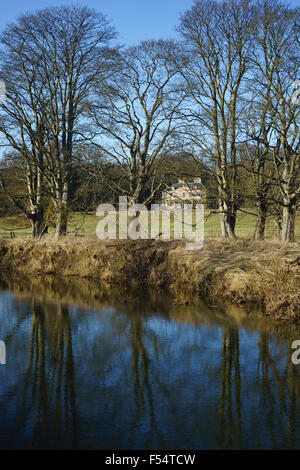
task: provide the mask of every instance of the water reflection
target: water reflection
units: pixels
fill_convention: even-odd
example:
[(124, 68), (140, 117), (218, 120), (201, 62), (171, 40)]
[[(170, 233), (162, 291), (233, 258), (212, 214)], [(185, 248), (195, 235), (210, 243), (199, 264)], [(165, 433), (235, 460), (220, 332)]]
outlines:
[(239, 360), (239, 333), (237, 329), (231, 328), (223, 328), (222, 334), (221, 351), (220, 397), (219, 404), (219, 446), (221, 449), (232, 448), (235, 442), (238, 448), (242, 448), (241, 410), (241, 384)]
[[(10, 405), (9, 401), (13, 401), (19, 410), (17, 419), (18, 423), (18, 436), (12, 437), (22, 445), (23, 438), (27, 439), (27, 429), (30, 428), (30, 447), (46, 447), (59, 448), (66, 445), (72, 448), (77, 448), (76, 408), (75, 401), (74, 366), (72, 347), (72, 334), (70, 318), (68, 307), (59, 302), (55, 305), (43, 306), (33, 298), (26, 316), (30, 316), (30, 331), (28, 327), (27, 357), (23, 357), (24, 367), (18, 378), (20, 382), (16, 384), (16, 392), (11, 389), (2, 405)], [(23, 324), (24, 315), (7, 336), (7, 340), (14, 341), (13, 331), (17, 336), (17, 329)], [(11, 354), (8, 374), (14, 372), (13, 358)], [(4, 384), (0, 384), (2, 389)]]
[(0, 296), (0, 338), (7, 344), (7, 366), (0, 366), (0, 448), (48, 448), (165, 449), (300, 448), (300, 382), (299, 367), (292, 364), (290, 345), (298, 336), (298, 325), (273, 324), (257, 312), (246, 312), (233, 307), (213, 307), (202, 302), (181, 306), (175, 305), (172, 299), (160, 293), (128, 292), (106, 286), (101, 288), (90, 281), (60, 280), (50, 278), (43, 281), (3, 281)]

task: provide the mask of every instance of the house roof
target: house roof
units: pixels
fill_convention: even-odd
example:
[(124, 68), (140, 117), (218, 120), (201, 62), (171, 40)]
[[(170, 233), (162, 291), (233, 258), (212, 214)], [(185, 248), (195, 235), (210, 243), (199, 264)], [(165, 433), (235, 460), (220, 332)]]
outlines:
[(182, 188), (186, 188), (191, 190), (204, 189), (204, 190), (206, 189), (202, 182), (196, 182), (198, 183), (192, 182), (186, 182), (188, 183), (182, 182), (177, 182), (179, 183), (172, 184), (169, 190), (174, 190)]

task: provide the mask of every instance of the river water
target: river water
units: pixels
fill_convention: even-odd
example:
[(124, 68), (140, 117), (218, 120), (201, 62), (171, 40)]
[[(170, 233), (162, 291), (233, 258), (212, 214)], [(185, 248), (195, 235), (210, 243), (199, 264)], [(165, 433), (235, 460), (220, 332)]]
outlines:
[(300, 336), (297, 325), (275, 324), (258, 312), (249, 312), (233, 306), (216, 306), (200, 301), (179, 305), (163, 293), (104, 288), (90, 281), (63, 280), (2, 281), (0, 293), (0, 339), (6, 345), (6, 364), (0, 364), (0, 449), (170, 449), (300, 449), (300, 366), (291, 362), (291, 343)]

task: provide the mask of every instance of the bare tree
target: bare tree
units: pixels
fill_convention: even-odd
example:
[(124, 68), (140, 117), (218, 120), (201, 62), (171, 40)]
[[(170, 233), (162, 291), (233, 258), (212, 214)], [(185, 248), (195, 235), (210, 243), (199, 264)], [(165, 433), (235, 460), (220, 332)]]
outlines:
[[(22, 40), (16, 35), (2, 35), (1, 40), (2, 47), (0, 73), (6, 83), (6, 99), (0, 106), (1, 111), (0, 118), (0, 124), (1, 144), (12, 150), (11, 157), (15, 157), (22, 168), (27, 189), (27, 197), (23, 202), (13, 194), (7, 193), (9, 197), (30, 221), (32, 225), (32, 234), (34, 238), (39, 238), (45, 229), (44, 212), (44, 167), (45, 125), (43, 119), (43, 108), (45, 104), (44, 80), (37, 76), (37, 58), (32, 55), (28, 56), (24, 50), (24, 42), (27, 36), (22, 33)], [(1, 187), (6, 192), (5, 178), (1, 174)]]
[(150, 203), (161, 185), (155, 183), (155, 175), (158, 157), (171, 148), (171, 142), (175, 134), (179, 106), (183, 99), (183, 92), (178, 87), (176, 81), (176, 71), (166, 55), (168, 48), (166, 43), (162, 41), (146, 41), (135, 47), (130, 48), (124, 51), (120, 58), (120, 72), (114, 76), (105, 90), (105, 97), (102, 90), (96, 105), (91, 108), (96, 130), (95, 144), (103, 153), (106, 158), (118, 164), (128, 184), (128, 188), (111, 179), (110, 183), (121, 193), (126, 193), (132, 203)]
[[(104, 16), (86, 7), (60, 7), (41, 10), (34, 14), (25, 14), (15, 23), (7, 26), (1, 38), (7, 66), (11, 57), (18, 69), (22, 84), (28, 82), (25, 99), (30, 102), (30, 110), (39, 116), (35, 129), (39, 126), (38, 143), (34, 139), (34, 144), (42, 154), (43, 168), (38, 164), (49, 186), (57, 215), (56, 237), (66, 234), (70, 185), (73, 161), (73, 149), (76, 137), (84, 131), (84, 114), (87, 107), (86, 103), (108, 73), (114, 52), (109, 46), (111, 40), (115, 38), (115, 32)], [(23, 91), (15, 82), (15, 92), (19, 104), (24, 102)], [(13, 119), (18, 125), (18, 117), (10, 115)], [(22, 138), (23, 127), (17, 133)], [(11, 106), (16, 109), (16, 99)]]
[(203, 162), (215, 178), (218, 187), (219, 209), (221, 220), (222, 236), (229, 238), (234, 238), (237, 207), (238, 203), (237, 176), (237, 157), (238, 129), (237, 124), (243, 105), (243, 93), (245, 89), (245, 76), (247, 69), (249, 47), (251, 43), (251, 29), (253, 21), (253, 15), (250, 1), (225, 0), (221, 2), (202, 0), (197, 0), (192, 8), (183, 15), (178, 29), (184, 41), (177, 48), (175, 60), (188, 89), (190, 94), (190, 106), (186, 109), (185, 116), (187, 121), (186, 134), (191, 144), (198, 149)]
[(300, 10), (291, 8), (278, 1), (263, 0), (257, 2), (257, 21), (254, 35), (255, 39), (252, 60), (257, 71), (255, 78), (260, 88), (260, 95), (264, 103), (263, 115), (265, 119), (260, 124), (260, 132), (264, 149), (271, 153), (275, 170), (275, 181), (281, 193), (283, 210), (282, 225), (282, 241), (294, 241), (296, 211), (300, 193), (300, 159), (299, 146), (300, 142), (299, 129), (300, 108), (293, 96), (293, 83), (298, 76), (300, 65), (295, 61), (290, 61), (290, 55), (297, 50), (295, 35), (295, 25)]
[[(256, 226), (255, 225), (254, 239), (261, 240), (265, 238), (265, 230), (268, 210), (270, 204), (276, 201), (270, 201), (270, 188), (276, 184), (274, 176), (274, 167), (272, 161), (272, 152), (271, 143), (274, 134), (271, 121), (271, 79), (267, 81), (262, 80), (260, 72), (256, 69), (257, 59), (257, 52), (254, 41), (254, 46), (252, 51), (254, 65), (252, 68), (252, 73), (248, 80), (250, 85), (248, 92), (245, 108), (240, 120), (239, 126), (245, 135), (245, 142), (242, 146), (242, 151), (246, 157), (246, 161), (251, 165), (244, 165), (241, 161), (239, 164), (251, 175), (252, 179), (251, 191), (255, 201), (257, 211)], [(257, 28), (257, 22), (254, 27)]]

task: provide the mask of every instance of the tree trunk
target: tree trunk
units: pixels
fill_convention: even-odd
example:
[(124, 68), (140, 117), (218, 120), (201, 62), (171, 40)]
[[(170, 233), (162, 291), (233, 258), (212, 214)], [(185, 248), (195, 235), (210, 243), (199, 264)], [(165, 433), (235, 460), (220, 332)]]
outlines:
[(255, 231), (254, 236), (254, 240), (264, 240), (265, 238), (265, 229), (267, 213), (267, 208), (265, 203), (261, 201), (258, 201), (257, 203), (258, 215), (257, 215)]
[(45, 227), (44, 214), (43, 182), (43, 173), (41, 169), (43, 165), (43, 155), (39, 153), (39, 165), (28, 163), (27, 166), (27, 182), (28, 192), (30, 204), (30, 213), (29, 217), (32, 227), (32, 237), (35, 239), (40, 239), (44, 232)]
[(45, 232), (46, 232), (44, 218), (42, 209), (34, 213), (30, 219), (32, 227), (32, 238), (36, 239), (40, 239)]
[(138, 205), (138, 203), (142, 204), (144, 202), (145, 184), (146, 180), (147, 180), (144, 175), (144, 170), (139, 168), (133, 167), (135, 168), (131, 171), (130, 178), (130, 190), (131, 194), (129, 197), (129, 204), (131, 205), (137, 203)]
[(296, 208), (296, 201), (292, 200), (293, 201), (285, 201), (284, 203), (283, 212), (282, 233), (281, 235), (282, 241), (287, 242), (294, 242), (295, 240), (295, 234)]
[(67, 232), (67, 210), (66, 206), (62, 203), (60, 203), (57, 209), (56, 220), (56, 225), (55, 238), (58, 239), (63, 236), (66, 236)]
[(221, 228), (222, 236), (223, 238), (234, 239), (235, 237), (235, 229), (236, 217), (236, 213), (231, 211), (227, 204), (223, 202), (221, 202), (219, 206), (220, 212), (220, 216)]
[(276, 217), (274, 220), (274, 223), (275, 231), (277, 231), (277, 238), (279, 239), (281, 238), (282, 222), (280, 217)]
[(61, 190), (60, 186), (56, 192), (56, 199), (54, 202), (56, 209), (56, 225), (55, 238), (57, 239), (63, 236), (66, 236), (67, 232), (68, 211), (69, 191), (69, 171), (66, 175), (66, 180)]

